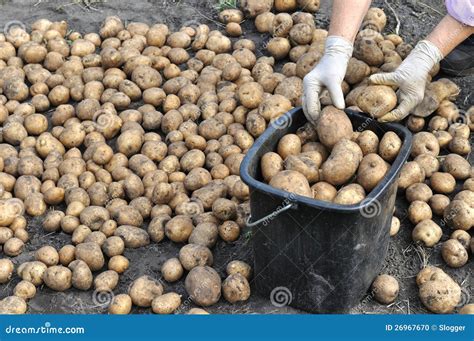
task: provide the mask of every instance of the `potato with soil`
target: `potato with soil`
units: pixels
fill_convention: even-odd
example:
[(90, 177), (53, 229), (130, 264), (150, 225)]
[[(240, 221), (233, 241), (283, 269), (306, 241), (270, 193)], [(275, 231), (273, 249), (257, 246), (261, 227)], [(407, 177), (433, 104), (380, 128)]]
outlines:
[(130, 296), (126, 294), (121, 294), (114, 296), (108, 308), (109, 314), (117, 314), (121, 315), (128, 314), (131, 312), (132, 304), (132, 300)]
[(378, 153), (382, 158), (388, 162), (393, 162), (398, 155), (399, 152), (402, 145), (402, 141), (401, 140), (396, 133), (392, 132), (386, 132), (382, 138), (379, 144)]
[(27, 305), (24, 299), (17, 296), (8, 296), (1, 300), (0, 301), (0, 314), (25, 314), (27, 310)]
[(361, 202), (365, 197), (365, 191), (363, 187), (358, 184), (350, 184), (345, 186), (344, 186), (338, 191), (336, 196), (333, 201), (334, 203), (344, 205), (353, 205)]
[[(438, 270), (427, 277), (423, 283), (419, 285), (419, 295), (422, 302), (428, 310), (434, 313), (443, 314), (451, 313), (459, 303), (461, 300), (461, 288), (456, 282), (439, 268), (434, 268)], [(420, 277), (421, 271), (419, 275)], [(418, 283), (418, 276), (417, 281)]]
[(43, 246), (35, 252), (35, 258), (37, 261), (41, 261), (49, 267), (50, 266), (57, 265), (59, 262), (59, 255), (55, 248), (51, 246)]
[(391, 87), (383, 85), (369, 85), (362, 91), (357, 99), (357, 106), (364, 112), (368, 113), (372, 117), (377, 119), (385, 115), (393, 109), (394, 109), (397, 103), (397, 97), (394, 91)]
[(385, 274), (377, 276), (372, 285), (372, 292), (376, 300), (381, 303), (386, 305), (391, 303), (395, 301), (398, 296), (399, 290), (399, 285), (397, 280), (392, 276)]
[(154, 299), (159, 296), (163, 294), (163, 286), (157, 281), (150, 277), (145, 275), (140, 277), (133, 281), (129, 289), (128, 293), (131, 298), (134, 305), (141, 307), (150, 307)]
[(181, 295), (173, 292), (170, 292), (157, 297), (153, 299), (151, 307), (153, 312), (157, 314), (171, 314), (177, 310), (181, 304)]
[(48, 268), (44, 273), (43, 280), (46, 285), (51, 289), (57, 291), (64, 291), (68, 289), (72, 286), (72, 273), (70, 269), (61, 265), (55, 265)]
[(72, 272), (72, 286), (77, 289), (86, 291), (92, 287), (93, 281), (93, 276), (91, 271), (88, 265), (84, 261), (80, 260), (74, 260), (67, 266)]
[(311, 189), (307, 180), (305, 176), (298, 172), (289, 170), (285, 170), (278, 173), (270, 180), (269, 184), (273, 187), (289, 192), (308, 197), (312, 197)]
[(412, 202), (411, 203), (408, 208), (408, 217), (411, 222), (415, 225), (424, 220), (427, 220), (432, 218), (432, 214), (430, 206), (426, 203), (426, 202), (417, 200)]
[(429, 220), (424, 220), (418, 223), (415, 227), (412, 232), (412, 237), (413, 241), (417, 242), (419, 241), (427, 247), (432, 247), (439, 242), (442, 235), (442, 230), (439, 225), (437, 225), (434, 221), (427, 219)]
[(42, 285), (43, 281), (44, 272), (46, 271), (47, 267), (44, 263), (36, 261), (28, 262), (23, 263), (18, 267), (17, 272), (22, 279), (30, 282), (37, 286)]
[(378, 183), (382, 180), (390, 169), (390, 165), (386, 162), (377, 154), (371, 153), (364, 156), (359, 166), (357, 173), (357, 182), (364, 187), (365, 191), (369, 192), (376, 187)]
[(185, 215), (179, 215), (174, 217), (167, 222), (165, 226), (165, 233), (168, 238), (176, 243), (185, 242), (189, 239), (194, 227), (192, 221), (190, 217)]
[(25, 301), (32, 298), (36, 295), (36, 287), (30, 282), (22, 280), (15, 287), (13, 291), (14, 295), (21, 298), (25, 300)]
[(456, 182), (455, 178), (449, 173), (438, 172), (434, 172), (430, 179), (430, 185), (434, 192), (443, 194), (447, 194), (451, 193), (455, 190)]
[(217, 272), (212, 268), (208, 266), (197, 266), (190, 271), (185, 280), (185, 287), (187, 292), (195, 304), (202, 306), (209, 306), (217, 303), (221, 295), (221, 280)]
[(223, 281), (222, 286), (222, 293), (224, 297), (229, 303), (233, 303), (245, 301), (250, 297), (250, 286), (247, 279), (239, 273), (235, 273), (230, 275)]
[(468, 254), (466, 249), (458, 240), (454, 239), (450, 239), (443, 243), (441, 251), (442, 256), (444, 260), (449, 266), (453, 268), (457, 268), (461, 267), (467, 263), (468, 259)]
[(114, 235), (122, 238), (125, 244), (125, 247), (130, 248), (137, 248), (145, 246), (150, 243), (150, 238), (147, 232), (143, 229), (136, 226), (130, 225), (121, 225), (115, 230)]
[(474, 211), (473, 207), (466, 202), (462, 200), (453, 200), (446, 208), (444, 211), (444, 219), (451, 228), (456, 229), (460, 229), (466, 231), (470, 230), (474, 225)]
[(362, 159), (362, 152), (360, 148), (356, 143), (346, 139), (341, 139), (334, 147), (328, 159), (321, 165), (322, 175), (322, 180), (334, 185), (340, 185), (345, 184), (348, 180), (354, 176)]
[(195, 244), (187, 244), (180, 249), (179, 256), (180, 263), (182, 264), (183, 268), (189, 271), (197, 266), (203, 266), (207, 265), (212, 266), (213, 262), (213, 256), (211, 251), (206, 247), (201, 245)]
[(332, 202), (335, 198), (337, 195), (337, 191), (336, 187), (326, 182), (322, 181), (315, 183), (311, 188), (313, 194), (313, 198), (317, 200)]
[(6, 283), (10, 280), (14, 270), (14, 266), (13, 262), (10, 259), (6, 258), (2, 258), (4, 259), (0, 259), (0, 284), (2, 284)]
[(183, 266), (182, 265), (178, 258), (170, 258), (164, 262), (161, 268), (161, 272), (164, 279), (169, 282), (175, 282), (179, 280), (182, 276), (184, 272)]
[(470, 177), (471, 170), (471, 166), (469, 162), (461, 156), (456, 154), (448, 154), (442, 161), (441, 166), (444, 172), (451, 174), (455, 179), (460, 180), (464, 180)]
[(99, 245), (93, 242), (86, 242), (88, 243), (83, 243), (76, 246), (75, 251), (75, 257), (76, 259), (84, 261), (92, 271), (96, 271), (101, 269), (104, 265), (105, 261), (102, 251)]
[(418, 163), (414, 161), (411, 161), (404, 164), (401, 170), (399, 179), (398, 184), (398, 188), (401, 190), (406, 190), (410, 186), (416, 183), (420, 183), (424, 181), (425, 177), (424, 171)]
[(337, 143), (343, 139), (350, 139), (353, 132), (352, 124), (349, 118), (343, 111), (331, 106), (327, 106), (322, 111), (316, 125), (316, 129), (320, 142), (329, 149), (332, 149)]
[(218, 234), (218, 229), (216, 224), (211, 222), (202, 222), (197, 225), (193, 230), (189, 238), (189, 243), (191, 243), (205, 246), (211, 249), (215, 244), (217, 240)]

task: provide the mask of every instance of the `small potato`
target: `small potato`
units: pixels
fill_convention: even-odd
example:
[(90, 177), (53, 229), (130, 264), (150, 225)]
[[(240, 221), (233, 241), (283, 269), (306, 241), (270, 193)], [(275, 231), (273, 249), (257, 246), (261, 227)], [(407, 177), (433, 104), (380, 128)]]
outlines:
[(467, 250), (469, 250), (469, 248), (471, 241), (471, 237), (469, 233), (463, 230), (456, 230), (451, 234), (450, 238), (459, 241), (463, 247)]
[(470, 230), (474, 224), (474, 210), (469, 204), (462, 200), (453, 200), (446, 208), (444, 211), (444, 221), (446, 221), (451, 228), (456, 229), (460, 229), (466, 231)]
[(35, 259), (42, 262), (48, 266), (49, 267), (50, 266), (57, 265), (59, 262), (59, 255), (55, 248), (51, 246), (44, 246), (37, 250), (35, 254)]
[(322, 181), (320, 181), (313, 185), (311, 188), (313, 194), (313, 198), (317, 200), (332, 202), (335, 198), (337, 194), (337, 189), (332, 185), (326, 182)]
[(393, 277), (389, 275), (384, 274), (376, 277), (376, 278), (372, 284), (372, 292), (376, 300), (381, 303), (386, 305), (391, 303), (395, 301), (398, 296), (399, 290), (399, 285), (397, 280)]
[(379, 144), (378, 153), (382, 158), (388, 162), (393, 162), (397, 156), (400, 150), (402, 144), (401, 140), (396, 133), (392, 132), (386, 132), (382, 138)]
[(8, 256), (13, 257), (17, 256), (22, 253), (24, 246), (24, 242), (18, 238), (14, 237), (7, 240), (7, 241), (3, 246), (3, 250), (4, 254)]
[(13, 262), (10, 259), (6, 258), (2, 258), (4, 259), (0, 259), (0, 284), (2, 284), (6, 283), (10, 280), (14, 270), (14, 266)]
[(72, 272), (72, 286), (77, 289), (82, 290), (88, 290), (92, 287), (93, 281), (93, 276), (91, 271), (88, 266), (84, 261), (80, 260), (74, 260), (67, 266)]
[(171, 314), (177, 310), (181, 304), (181, 295), (173, 292), (170, 292), (157, 297), (153, 299), (152, 304), (152, 311), (157, 314)]
[(379, 145), (379, 140), (378, 136), (372, 131), (370, 130), (366, 130), (362, 132), (361, 132), (356, 141), (357, 145), (358, 144), (362, 151), (364, 156), (371, 153), (377, 153)]
[(237, 206), (233, 201), (223, 198), (219, 198), (213, 203), (212, 207), (212, 211), (215, 216), (221, 220), (231, 220), (235, 219)]
[(431, 198), (433, 195), (432, 191), (429, 186), (424, 183), (417, 183), (410, 185), (406, 190), (405, 194), (408, 201), (409, 202), (418, 201), (416, 200), (421, 201), (428, 202)]
[(232, 221), (224, 221), (218, 228), (218, 232), (221, 239), (227, 242), (231, 242), (235, 241), (239, 238), (240, 234), (240, 228), (238, 224), (236, 222)]
[(390, 168), (389, 164), (385, 161), (378, 155), (373, 153), (365, 155), (360, 163), (357, 173), (357, 182), (368, 192), (375, 188), (380, 181), (385, 177)]
[(456, 184), (455, 178), (449, 173), (437, 172), (433, 173), (433, 174), (430, 179), (430, 183), (431, 187), (435, 192), (443, 194), (448, 194), (453, 192), (455, 188)]
[(103, 244), (102, 247), (103, 252), (109, 257), (114, 257), (112, 256), (120, 255), (123, 253), (125, 246), (124, 242), (120, 237), (114, 236), (110, 236), (112, 237), (107, 238)]
[(179, 280), (182, 276), (184, 272), (183, 266), (182, 265), (178, 258), (171, 258), (166, 261), (163, 264), (161, 268), (161, 272), (164, 279), (169, 282), (175, 282)]
[[(331, 106), (327, 106), (322, 111), (316, 125), (316, 130), (321, 143), (330, 150), (340, 141), (344, 139), (350, 139), (353, 131), (352, 124), (347, 115), (343, 111)], [(284, 160), (287, 155), (283, 155), (280, 154)]]
[(207, 265), (212, 266), (213, 262), (213, 256), (211, 251), (206, 247), (201, 245), (195, 244), (187, 244), (180, 249), (179, 256), (180, 263), (182, 264), (183, 268), (189, 271), (193, 268), (197, 266), (203, 266)]
[(408, 208), (408, 217), (411, 222), (416, 225), (417, 224), (424, 220), (430, 219), (432, 218), (432, 214), (430, 206), (426, 203), (426, 202), (417, 200), (412, 202)]
[(118, 273), (112, 270), (108, 270), (103, 272), (96, 276), (94, 280), (94, 287), (97, 292), (112, 292), (116, 287), (118, 285), (119, 277)]
[(121, 274), (127, 270), (129, 266), (129, 262), (128, 259), (121, 255), (117, 255), (112, 257), (111, 257), (108, 263), (108, 268), (109, 270), (113, 270), (118, 273)]
[(230, 275), (226, 278), (222, 284), (222, 292), (224, 297), (228, 302), (233, 303), (249, 300), (248, 299), (250, 296), (250, 286), (247, 280), (244, 276), (239, 273), (235, 273)]
[(215, 304), (219, 299), (221, 295), (221, 280), (217, 272), (213, 268), (206, 266), (197, 266), (190, 271), (185, 280), (185, 287), (193, 302), (201, 306), (209, 306)]
[(36, 295), (36, 288), (30, 281), (21, 280), (15, 287), (13, 291), (14, 295), (23, 299), (26, 301), (32, 298)]
[(254, 109), (259, 106), (263, 99), (263, 90), (262, 86), (258, 83), (254, 82), (247, 82), (240, 87), (238, 91), (238, 97), (240, 101), (243, 106), (249, 109)]
[(132, 282), (128, 293), (132, 300), (133, 304), (142, 307), (151, 307), (153, 299), (163, 294), (163, 287), (159, 282), (148, 276), (141, 276)]
[(131, 312), (132, 304), (132, 300), (130, 296), (126, 294), (121, 294), (114, 296), (108, 308), (109, 314), (117, 314), (121, 315), (128, 314)]
[(439, 242), (442, 235), (442, 230), (434, 221), (427, 219), (429, 220), (424, 220), (418, 223), (415, 227), (412, 232), (412, 238), (415, 242), (419, 241), (423, 243), (427, 247), (432, 247)]
[(391, 221), (390, 234), (391, 237), (395, 236), (398, 232), (400, 228), (400, 221), (397, 217), (393, 216)]
[(197, 225), (193, 230), (189, 238), (189, 243), (191, 243), (205, 246), (211, 249), (215, 244), (217, 240), (218, 234), (218, 229), (217, 225), (211, 222), (204, 222)]
[(0, 314), (25, 314), (28, 308), (26, 303), (24, 299), (17, 296), (8, 296), (1, 300), (0, 301)]
[(441, 251), (442, 256), (445, 261), (449, 266), (453, 268), (457, 268), (461, 267), (467, 263), (468, 259), (468, 254), (465, 248), (458, 240), (454, 239), (450, 239), (443, 243)]
[(427, 178), (431, 177), (433, 173), (437, 172), (440, 168), (440, 164), (438, 160), (435, 156), (428, 154), (420, 154), (413, 160), (416, 161), (423, 169)]
[(55, 265), (48, 268), (44, 273), (43, 279), (45, 284), (51, 289), (57, 291), (64, 291), (68, 289), (72, 286), (72, 273), (70, 269), (61, 265)]
[(252, 274), (252, 270), (250, 266), (246, 263), (242, 261), (236, 260), (229, 262), (226, 268), (227, 275), (239, 274), (246, 278), (248, 280), (250, 280)]
[(358, 184), (350, 184), (345, 186), (344, 186), (338, 191), (336, 196), (333, 202), (337, 204), (346, 205), (353, 205), (361, 202), (365, 197), (365, 192), (363, 187)]
[(450, 198), (442, 194), (434, 194), (429, 200), (429, 204), (433, 213), (439, 216), (443, 216), (444, 212), (444, 211), (448, 206), (450, 203)]

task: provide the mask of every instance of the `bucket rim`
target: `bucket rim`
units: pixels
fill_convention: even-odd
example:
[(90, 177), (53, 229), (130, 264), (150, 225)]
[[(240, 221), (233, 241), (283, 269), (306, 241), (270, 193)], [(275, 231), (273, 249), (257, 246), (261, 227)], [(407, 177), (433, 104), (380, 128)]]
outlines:
[[(392, 163), (389, 171), (382, 181), (379, 182), (360, 203), (351, 205), (344, 205), (313, 199), (293, 193), (278, 189), (254, 178), (250, 174), (251, 161), (253, 160), (265, 141), (269, 139), (278, 130), (283, 130), (277, 121), (273, 121), (260, 137), (259, 137), (248, 151), (243, 160), (240, 169), (240, 174), (242, 181), (248, 185), (251, 191), (254, 190), (269, 194), (283, 201), (289, 202), (293, 202), (317, 209), (332, 211), (343, 213), (353, 213), (356, 211), (368, 212), (374, 209), (373, 204), (380, 205), (385, 204), (378, 201), (381, 195), (397, 180), (402, 167), (408, 158), (411, 150), (412, 140), (412, 134), (407, 128), (398, 123), (380, 123), (373, 119), (367, 114), (357, 111), (349, 109), (345, 109), (346, 114), (350, 117), (362, 118), (366, 120), (367, 124), (374, 123), (385, 132), (392, 131), (396, 133), (402, 141), (402, 145), (396, 158)], [(302, 107), (295, 107), (280, 117), (286, 122), (291, 122), (296, 115), (302, 114)], [(284, 129), (284, 134), (288, 133), (293, 127), (289, 126)]]

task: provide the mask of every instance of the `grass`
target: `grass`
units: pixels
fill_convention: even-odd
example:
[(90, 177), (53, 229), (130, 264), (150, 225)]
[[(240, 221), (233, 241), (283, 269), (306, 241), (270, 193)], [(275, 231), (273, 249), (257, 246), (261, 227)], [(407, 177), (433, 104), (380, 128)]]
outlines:
[(217, 6), (216, 6), (220, 12), (226, 9), (232, 9), (237, 8), (237, 0), (219, 0)]

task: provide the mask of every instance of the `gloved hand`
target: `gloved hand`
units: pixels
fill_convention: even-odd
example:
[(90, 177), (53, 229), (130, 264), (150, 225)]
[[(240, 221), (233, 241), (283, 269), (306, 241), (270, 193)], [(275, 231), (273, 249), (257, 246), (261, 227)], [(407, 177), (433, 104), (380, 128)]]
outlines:
[(345, 76), (347, 65), (353, 51), (353, 46), (350, 42), (343, 38), (338, 36), (330, 36), (326, 38), (325, 49), (325, 53), (314, 69), (305, 76), (303, 80), (303, 96), (302, 100), (304, 113), (309, 122), (315, 124), (320, 114), (321, 109), (319, 97), (323, 87), (327, 88), (331, 97), (334, 106), (340, 109), (344, 109), (345, 105), (344, 96), (341, 88), (341, 84)]
[(399, 104), (397, 108), (378, 119), (381, 122), (386, 122), (399, 121), (406, 117), (423, 99), (426, 85), (427, 85), (429, 73), (436, 63), (443, 59), (443, 56), (439, 49), (432, 43), (426, 40), (421, 40), (415, 47), (401, 64), (394, 72), (374, 74), (369, 79), (370, 83), (393, 86), (398, 86), (397, 96)]

